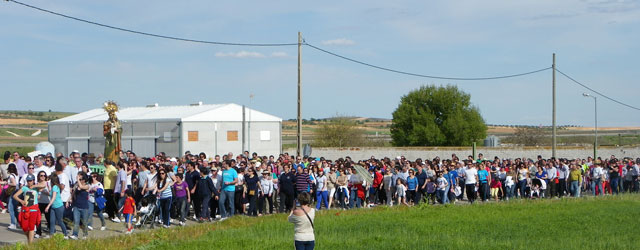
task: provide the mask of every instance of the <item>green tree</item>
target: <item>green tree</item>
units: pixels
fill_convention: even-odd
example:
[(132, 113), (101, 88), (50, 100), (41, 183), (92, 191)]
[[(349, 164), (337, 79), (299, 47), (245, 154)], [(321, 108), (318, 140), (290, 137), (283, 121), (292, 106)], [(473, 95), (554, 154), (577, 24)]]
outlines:
[(317, 129), (314, 132), (314, 146), (325, 147), (346, 147), (365, 146), (367, 143), (364, 130), (361, 129), (354, 120), (346, 117), (339, 117), (341, 116), (328, 119)]
[(470, 103), (470, 95), (460, 90), (454, 85), (440, 86), (428, 85), (413, 91), (402, 97), (399, 106), (393, 113), (393, 118), (391, 128), (391, 133), (394, 145), (399, 146), (468, 146), (473, 142), (486, 137), (487, 127), (477, 108)]

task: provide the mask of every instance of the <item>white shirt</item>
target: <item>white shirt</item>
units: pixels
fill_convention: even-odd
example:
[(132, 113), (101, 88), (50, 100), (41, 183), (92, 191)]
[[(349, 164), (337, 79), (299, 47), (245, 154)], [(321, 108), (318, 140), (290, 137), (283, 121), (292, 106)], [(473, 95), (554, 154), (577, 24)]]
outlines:
[(474, 168), (469, 168), (465, 170), (465, 174), (466, 178), (465, 180), (465, 184), (476, 184), (477, 172), (478, 171)]
[(71, 196), (71, 186), (69, 178), (65, 173), (58, 175), (58, 176), (60, 183), (64, 185), (64, 189), (62, 190), (60, 195), (61, 195), (62, 202), (67, 202), (70, 200)]
[(47, 177), (51, 175), (51, 168), (44, 165), (43, 166), (35, 168), (34, 173), (34, 177), (35, 175), (37, 180), (38, 179), (36, 175), (40, 173), (38, 172), (44, 171), (47, 175)]

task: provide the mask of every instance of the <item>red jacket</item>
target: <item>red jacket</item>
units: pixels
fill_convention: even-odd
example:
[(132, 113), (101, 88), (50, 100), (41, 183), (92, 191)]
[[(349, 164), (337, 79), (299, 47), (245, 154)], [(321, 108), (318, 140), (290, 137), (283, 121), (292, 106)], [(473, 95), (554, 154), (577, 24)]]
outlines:
[(378, 172), (374, 172), (373, 187), (374, 188), (378, 188), (381, 184), (383, 180), (383, 178), (382, 174)]

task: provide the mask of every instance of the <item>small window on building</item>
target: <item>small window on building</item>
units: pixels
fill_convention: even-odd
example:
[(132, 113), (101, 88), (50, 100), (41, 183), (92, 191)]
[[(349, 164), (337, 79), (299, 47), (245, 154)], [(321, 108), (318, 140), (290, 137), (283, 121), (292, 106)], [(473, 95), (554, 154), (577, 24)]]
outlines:
[(269, 141), (271, 140), (270, 131), (260, 131), (260, 140), (263, 141)]
[(238, 141), (238, 132), (237, 130), (235, 131), (227, 131), (227, 141)]
[(188, 131), (188, 141), (190, 142), (194, 142), (198, 141), (198, 131)]

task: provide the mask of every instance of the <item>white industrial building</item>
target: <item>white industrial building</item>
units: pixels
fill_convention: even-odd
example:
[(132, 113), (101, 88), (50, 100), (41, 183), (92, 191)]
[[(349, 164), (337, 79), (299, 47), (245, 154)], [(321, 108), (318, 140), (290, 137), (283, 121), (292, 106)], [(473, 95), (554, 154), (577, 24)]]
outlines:
[[(235, 104), (221, 104), (205, 105), (201, 102), (187, 106), (161, 106), (157, 104), (144, 107), (129, 107), (121, 108), (116, 114), (122, 125), (122, 147), (124, 151), (131, 150), (139, 156), (150, 157), (164, 151), (169, 156), (181, 156), (186, 150), (196, 154), (202, 152), (210, 156), (232, 152), (236, 155), (245, 150), (252, 152), (257, 152), (261, 155), (277, 155), (282, 151), (281, 128), (281, 118)], [(100, 108), (80, 113), (75, 115), (48, 122), (49, 140), (55, 147), (55, 152), (61, 152), (67, 155), (74, 150), (97, 154), (103, 154), (106, 139), (103, 135), (103, 122), (108, 119), (107, 112)]]

